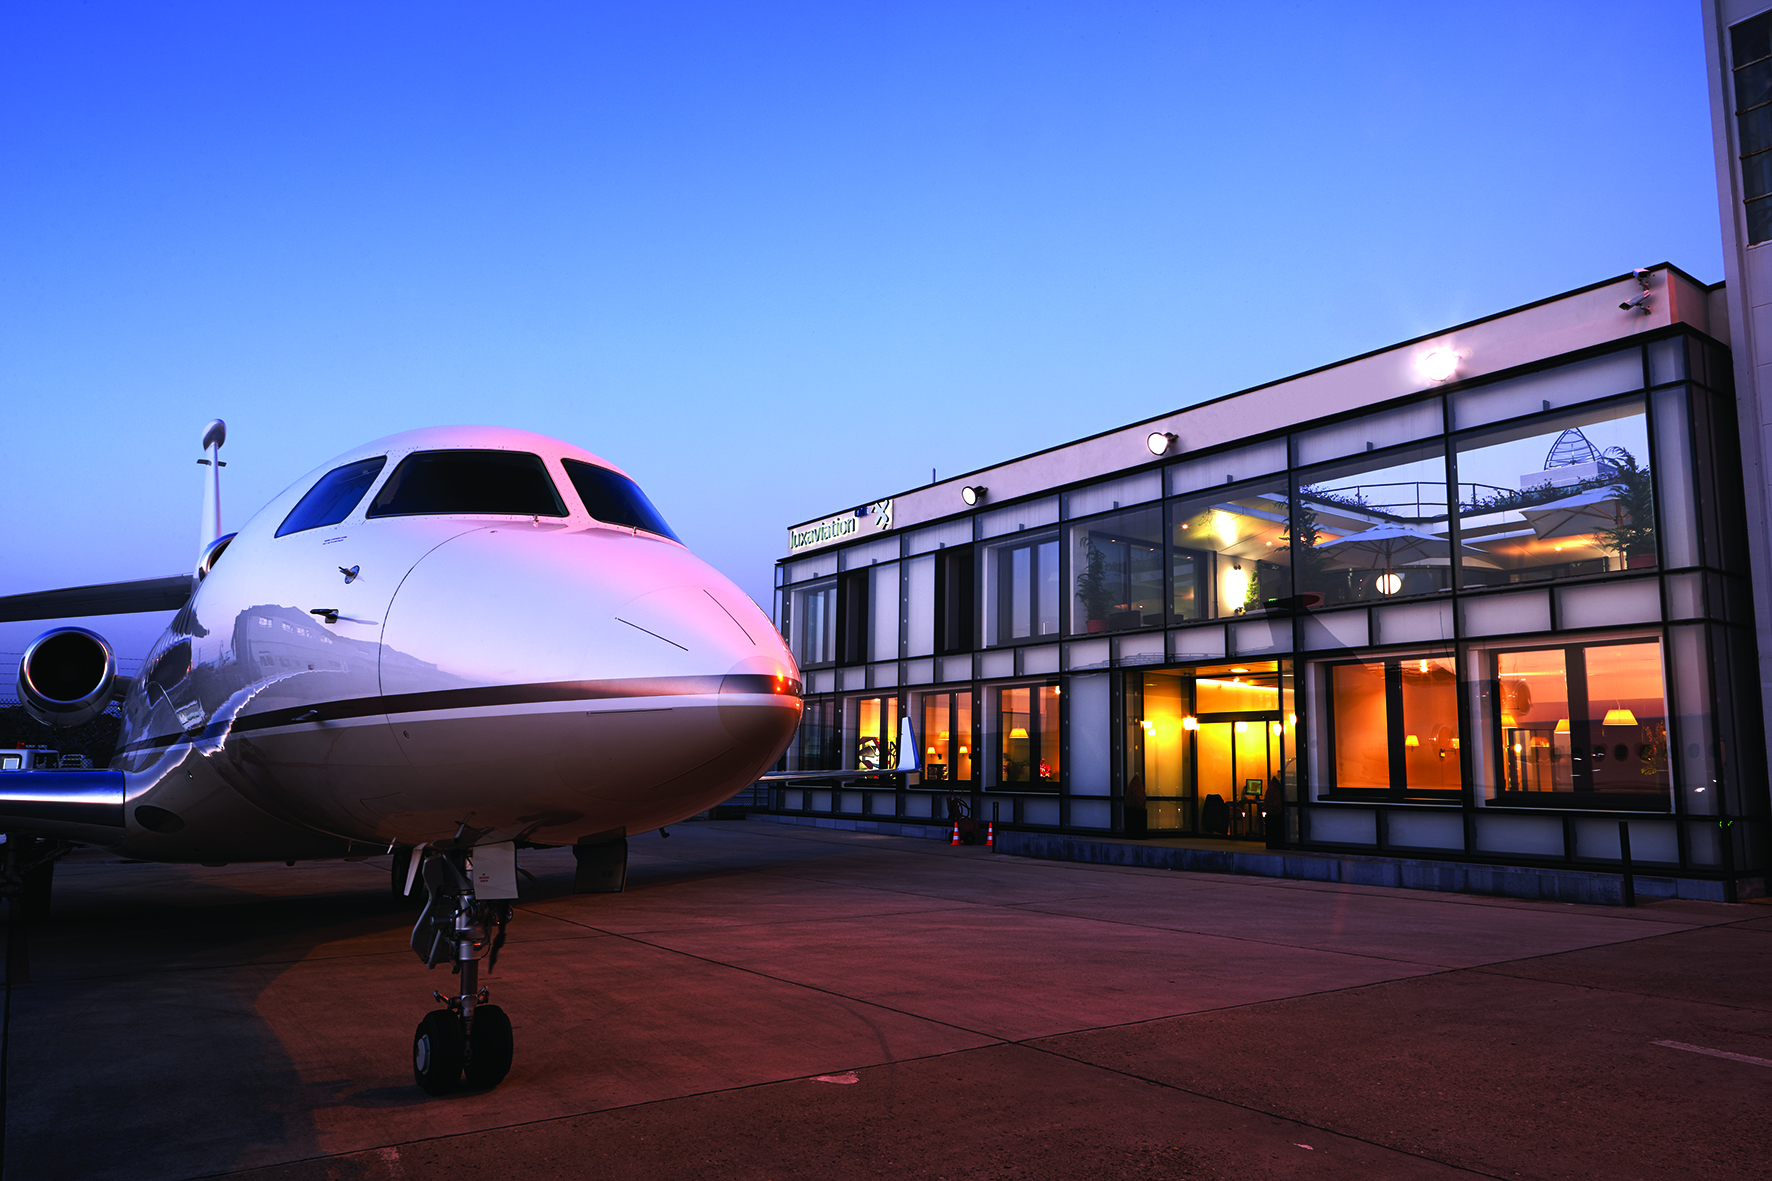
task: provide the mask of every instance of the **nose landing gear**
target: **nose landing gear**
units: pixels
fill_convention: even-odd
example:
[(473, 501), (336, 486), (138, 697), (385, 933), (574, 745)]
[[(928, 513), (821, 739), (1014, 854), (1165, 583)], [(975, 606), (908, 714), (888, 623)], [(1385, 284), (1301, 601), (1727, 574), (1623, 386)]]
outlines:
[[(495, 964), (512, 910), (509, 900), (480, 898), (475, 883), (489, 875), (473, 873), (472, 848), (460, 842), (461, 833), (455, 841), (423, 849), (422, 875), (428, 900), (412, 932), (411, 947), (429, 969), (448, 958), (458, 980), (456, 996), (433, 995), (445, 1007), (429, 1012), (416, 1028), (413, 1045), (414, 1080), (429, 1095), (447, 1094), (464, 1083), (471, 1089), (489, 1089), (504, 1080), (513, 1060), (513, 1040), (510, 1020), (501, 1008), (489, 1003), (489, 990), (478, 986), (479, 960), (485, 956), (489, 971)], [(483, 850), (488, 861), (498, 861), (496, 846)], [(513, 870), (510, 894), (515, 894)]]

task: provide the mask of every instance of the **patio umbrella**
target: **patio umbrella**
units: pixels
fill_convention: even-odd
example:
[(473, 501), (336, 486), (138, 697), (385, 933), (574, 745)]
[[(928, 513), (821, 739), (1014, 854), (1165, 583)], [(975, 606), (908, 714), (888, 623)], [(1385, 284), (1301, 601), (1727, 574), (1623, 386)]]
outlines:
[(1618, 527), (1624, 514), (1620, 501), (1620, 488), (1609, 487), (1593, 490), (1540, 505), (1518, 510), (1531, 526), (1539, 539), (1584, 535)]
[(1447, 558), (1450, 553), (1450, 540), (1402, 524), (1386, 523), (1320, 544), (1315, 548), (1330, 555), (1337, 564), (1348, 567), (1365, 567), (1388, 570), (1395, 566), (1429, 561), (1435, 558)]

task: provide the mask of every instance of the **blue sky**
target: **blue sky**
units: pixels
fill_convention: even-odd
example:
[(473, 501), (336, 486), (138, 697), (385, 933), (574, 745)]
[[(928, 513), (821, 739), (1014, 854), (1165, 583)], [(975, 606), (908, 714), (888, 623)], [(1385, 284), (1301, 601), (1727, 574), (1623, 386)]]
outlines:
[[(1696, 3), (1516, 4), (859, 3), (769, 4), (13, 3), (0, 6), (0, 401), (6, 461), (0, 468), (0, 593), (177, 572), (194, 560), (200, 495), (197, 439), (211, 416), (229, 421), (225, 524), (232, 528), (293, 479), (360, 441), (414, 426), (482, 421), (539, 430), (590, 448), (633, 472), (689, 544), (765, 604), (787, 525), (917, 485), (1328, 362), (1666, 259), (1711, 282), (1722, 273), (1699, 7)], [(150, 621), (105, 621), (127, 651)], [(16, 652), (35, 629), (6, 626), (0, 650)]]

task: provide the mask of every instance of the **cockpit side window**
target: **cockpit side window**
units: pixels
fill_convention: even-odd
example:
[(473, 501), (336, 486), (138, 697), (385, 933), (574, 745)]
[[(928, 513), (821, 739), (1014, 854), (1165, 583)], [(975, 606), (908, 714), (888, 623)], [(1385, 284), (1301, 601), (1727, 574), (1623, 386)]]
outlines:
[(680, 541), (641, 489), (629, 478), (609, 469), (574, 459), (563, 459), (562, 464), (590, 515), (601, 522), (642, 530)]
[(386, 456), (379, 456), (343, 466), (328, 473), (302, 498), (277, 530), (275, 536), (279, 537), (296, 532), (339, 523), (350, 515), (385, 464)]
[(367, 517), (437, 514), (488, 514), (563, 517), (569, 514), (538, 455), (496, 450), (463, 450), (415, 452), (401, 461), (368, 508)]

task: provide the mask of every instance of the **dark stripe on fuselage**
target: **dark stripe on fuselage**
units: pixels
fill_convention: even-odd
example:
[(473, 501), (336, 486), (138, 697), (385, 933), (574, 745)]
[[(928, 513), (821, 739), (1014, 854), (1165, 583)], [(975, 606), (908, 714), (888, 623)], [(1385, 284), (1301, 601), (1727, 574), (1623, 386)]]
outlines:
[(129, 744), (120, 753), (167, 747), (186, 741), (307, 723), (319, 723), (385, 715), (568, 701), (586, 701), (718, 694), (722, 692), (801, 697), (803, 691), (800, 681), (761, 674), (733, 674), (725, 676), (698, 676), (562, 682), (504, 686), (488, 686), (358, 698), (245, 714), (228, 725), (214, 722), (199, 733), (178, 733), (155, 736)]

